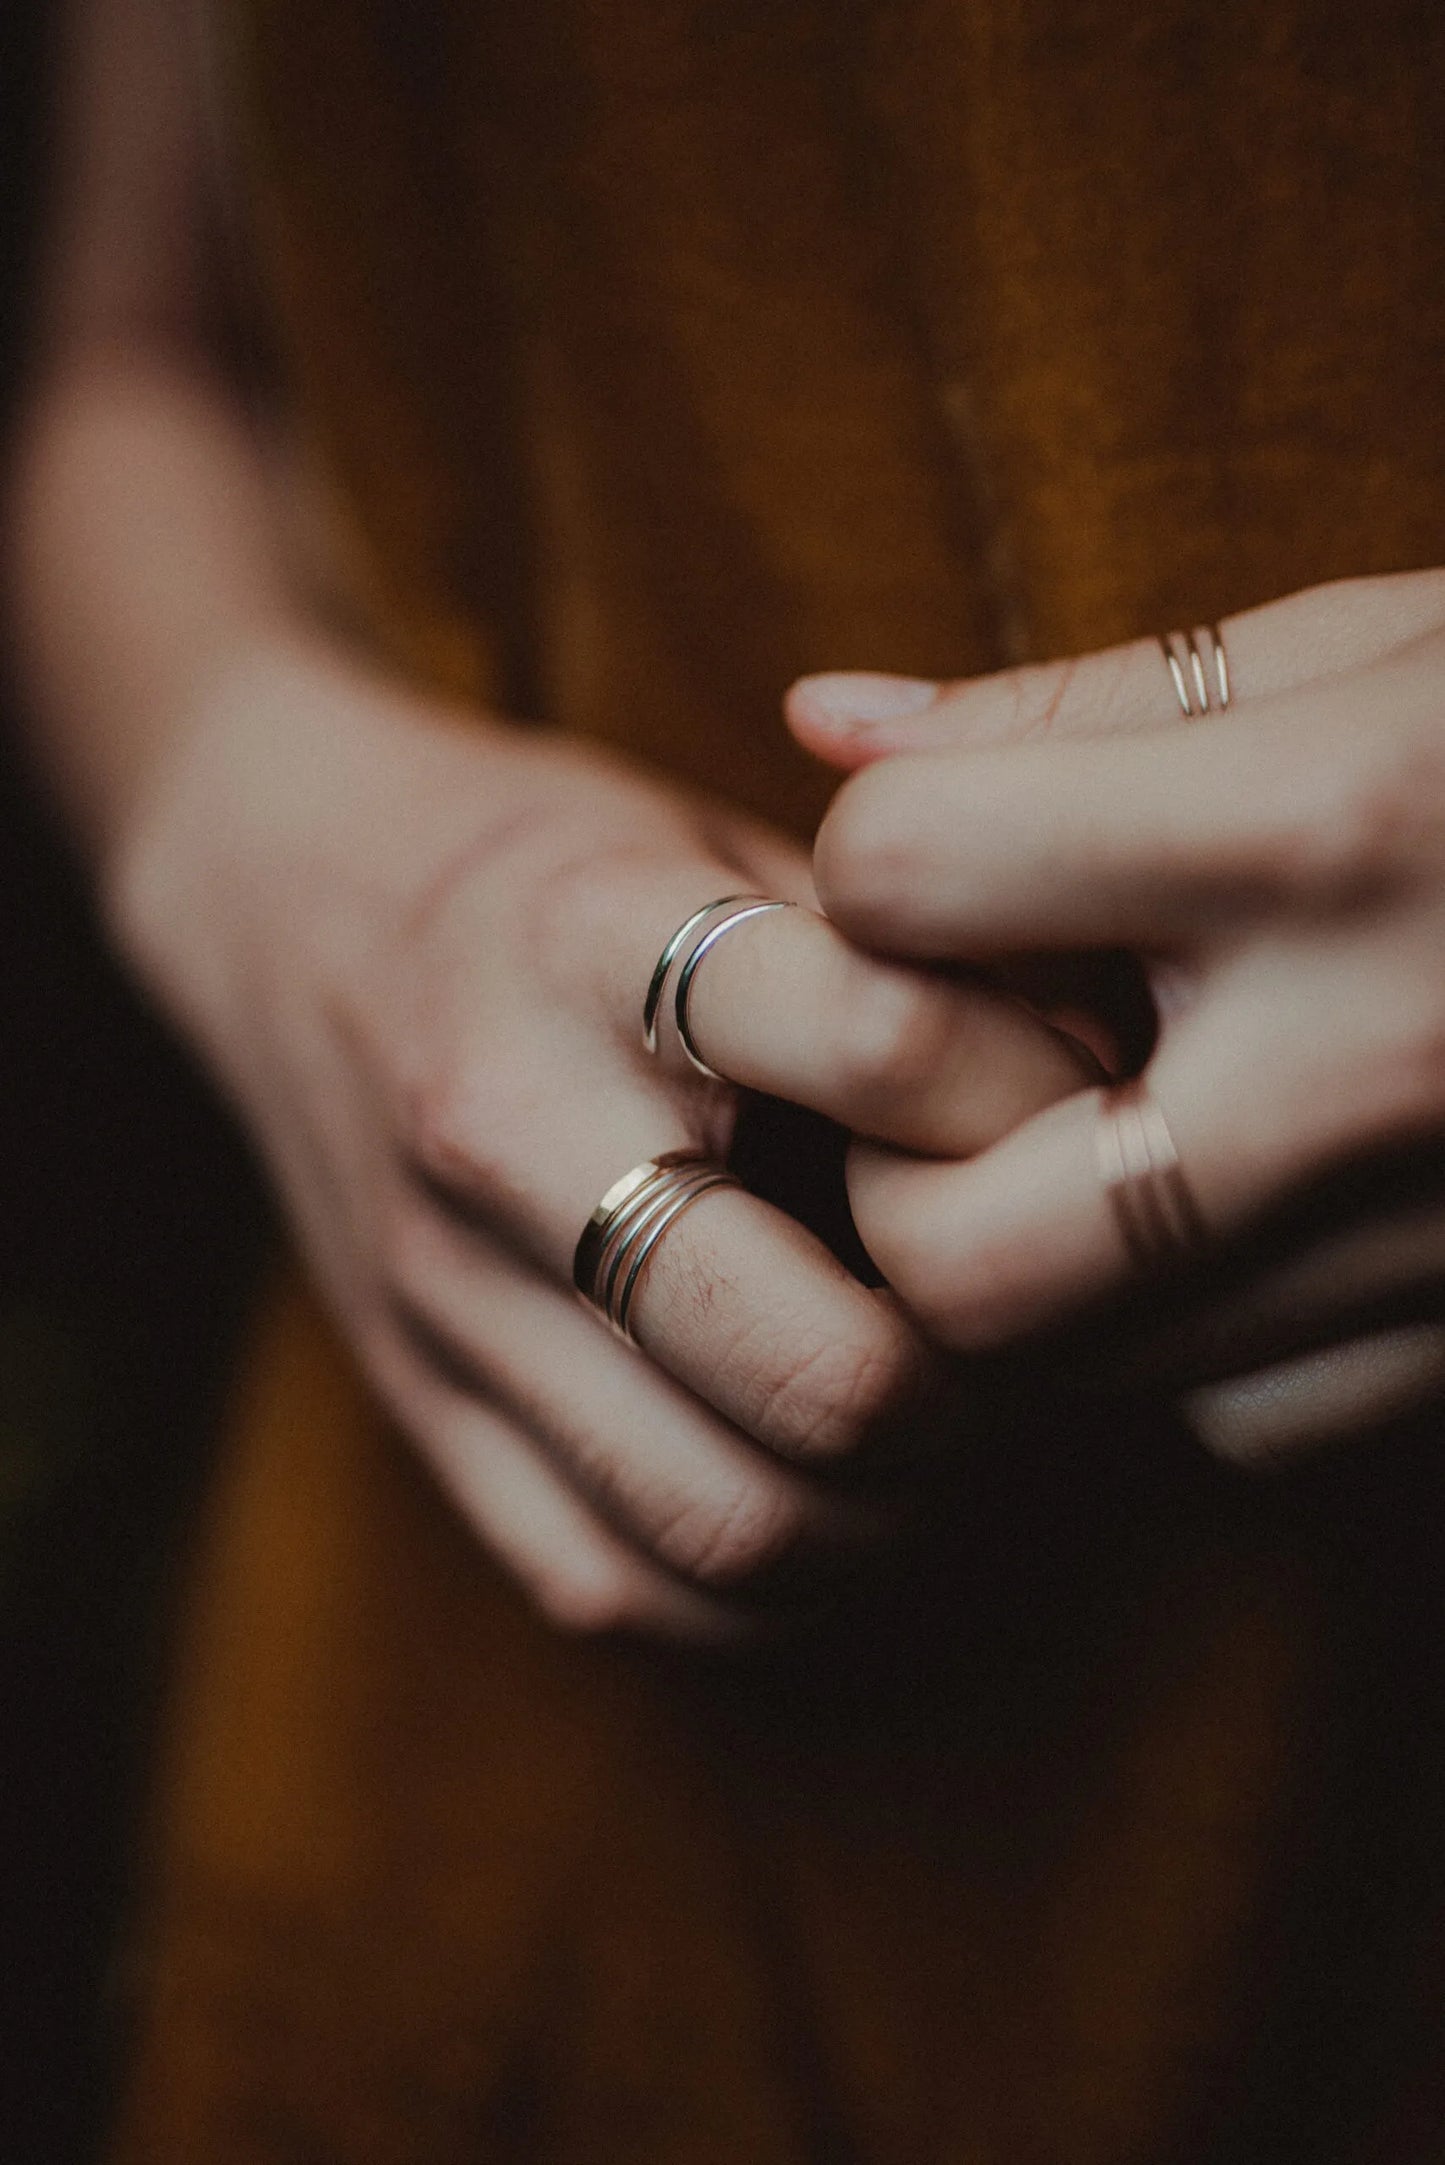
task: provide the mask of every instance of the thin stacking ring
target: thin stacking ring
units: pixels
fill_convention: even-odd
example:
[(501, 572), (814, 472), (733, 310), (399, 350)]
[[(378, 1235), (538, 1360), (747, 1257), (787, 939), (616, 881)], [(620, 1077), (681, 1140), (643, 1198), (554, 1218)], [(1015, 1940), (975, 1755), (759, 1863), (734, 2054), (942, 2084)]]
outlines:
[[(1192, 721), (1212, 712), (1227, 710), (1232, 701), (1227, 657), (1218, 625), (1201, 626), (1190, 632), (1172, 632), (1158, 639), (1184, 719)], [(1202, 641), (1207, 643), (1207, 659)]]
[(1164, 1115), (1141, 1077), (1102, 1092), (1096, 1134), (1096, 1160), (1099, 1174), (1130, 1261), (1141, 1271), (1184, 1261), (1206, 1242), (1207, 1231)]
[(721, 1163), (694, 1151), (675, 1151), (641, 1164), (608, 1189), (588, 1219), (574, 1253), (573, 1276), (578, 1292), (601, 1313), (618, 1334), (636, 1344), (630, 1324), (633, 1303), (648, 1264), (664, 1236), (691, 1205), (713, 1189), (740, 1185)]
[(653, 971), (644, 1000), (643, 1019), (644, 1046), (650, 1054), (657, 1051), (657, 1018), (668, 976), (677, 957), (688, 939), (715, 912), (739, 903), (758, 901), (764, 898), (747, 895), (729, 895), (714, 901), (693, 912), (678, 928), (664, 945)]
[(794, 906), (787, 902), (774, 900), (751, 900), (744, 906), (734, 908), (718, 922), (712, 925), (697, 942), (678, 976), (674, 1000), (674, 1014), (679, 1039), (688, 1060), (696, 1071), (713, 1081), (726, 1082), (728, 1078), (718, 1073), (702, 1057), (692, 1032), (690, 1017), (690, 1001), (698, 968), (703, 959), (726, 934), (751, 918)]

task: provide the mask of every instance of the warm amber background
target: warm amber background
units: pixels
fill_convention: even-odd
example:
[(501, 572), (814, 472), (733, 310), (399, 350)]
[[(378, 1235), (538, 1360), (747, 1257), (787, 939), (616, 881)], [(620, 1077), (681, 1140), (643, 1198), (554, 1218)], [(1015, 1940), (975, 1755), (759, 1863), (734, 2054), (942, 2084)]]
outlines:
[[(105, 1968), (121, 1900), (136, 1784), (170, 1570), (205, 1458), (202, 1438), (262, 1217), (240, 1151), (197, 1082), (139, 1010), (96, 944), (80, 892), (12, 753), (0, 765), (0, 2160), (83, 2159), (106, 2066)], [(1341, 1679), (1297, 1842), (1298, 1892), (1260, 1955), (1260, 2022), (1234, 2121), (1241, 2133), (1214, 2165), (1325, 2158), (1338, 2131), (1364, 2118), (1438, 2023), (1441, 1950), (1427, 1938), (1445, 1879), (1445, 1643), (1438, 1632), (1439, 1443), (1429, 1436), (1372, 1457), (1306, 1469), (1276, 1497), (1327, 1575)], [(42, 33), (56, 0), (2, 0), (0, 21), (0, 288), (3, 388), (8, 400), (20, 335), (25, 262), (46, 138)], [(1397, 2006), (1400, 2020), (1380, 2026), (1377, 2010)]]

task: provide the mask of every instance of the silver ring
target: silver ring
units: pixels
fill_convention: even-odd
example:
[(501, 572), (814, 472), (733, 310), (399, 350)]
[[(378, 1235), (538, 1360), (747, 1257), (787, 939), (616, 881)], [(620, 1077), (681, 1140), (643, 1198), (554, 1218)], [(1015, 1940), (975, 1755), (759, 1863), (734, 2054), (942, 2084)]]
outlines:
[(695, 1201), (715, 1188), (740, 1185), (721, 1163), (694, 1151), (675, 1151), (642, 1163), (609, 1188), (587, 1220), (574, 1254), (573, 1277), (579, 1294), (601, 1313), (617, 1333), (635, 1344), (630, 1322), (634, 1300), (649, 1261), (666, 1233)]
[(694, 1069), (710, 1080), (726, 1083), (729, 1079), (716, 1071), (703, 1059), (692, 1032), (690, 1018), (690, 1001), (698, 968), (703, 958), (726, 934), (751, 918), (794, 906), (787, 902), (774, 900), (760, 900), (735, 908), (720, 921), (709, 928), (697, 942), (678, 976), (674, 1001), (674, 1015), (679, 1038), (686, 1056)]
[(679, 1217), (707, 1192), (738, 1184), (720, 1165), (709, 1173), (698, 1177), (683, 1192), (672, 1195), (649, 1220), (646, 1229), (635, 1234), (636, 1250), (610, 1310), (611, 1319), (622, 1336), (635, 1343), (630, 1324), (632, 1303), (641, 1277), (657, 1246)]
[(1231, 703), (1231, 690), (1227, 657), (1218, 625), (1201, 626), (1188, 633), (1175, 631), (1158, 639), (1184, 719), (1192, 721), (1212, 712), (1227, 710)]
[(722, 1176), (722, 1168), (714, 1162), (699, 1158), (661, 1175), (628, 1202), (609, 1227), (594, 1284), (595, 1302), (611, 1319), (620, 1321), (621, 1289), (626, 1283), (622, 1274), (659, 1219), (674, 1202)]
[(643, 1014), (643, 1037), (646, 1050), (655, 1054), (657, 1050), (657, 1019), (664, 989), (673, 964), (690, 935), (717, 911), (739, 903), (763, 899), (747, 895), (729, 895), (714, 901), (693, 912), (677, 929), (663, 947), (653, 971), (645, 996)]

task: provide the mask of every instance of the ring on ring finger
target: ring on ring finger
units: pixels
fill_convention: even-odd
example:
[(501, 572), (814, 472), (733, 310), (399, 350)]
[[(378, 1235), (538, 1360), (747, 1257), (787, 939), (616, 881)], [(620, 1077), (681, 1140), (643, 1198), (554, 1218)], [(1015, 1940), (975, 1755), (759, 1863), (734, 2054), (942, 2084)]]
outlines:
[(573, 1269), (575, 1287), (621, 1336), (636, 1344), (631, 1327), (632, 1306), (646, 1269), (663, 1238), (682, 1215), (705, 1194), (719, 1188), (741, 1186), (722, 1164), (695, 1151), (674, 1151), (634, 1168), (607, 1190), (591, 1214), (576, 1246)]

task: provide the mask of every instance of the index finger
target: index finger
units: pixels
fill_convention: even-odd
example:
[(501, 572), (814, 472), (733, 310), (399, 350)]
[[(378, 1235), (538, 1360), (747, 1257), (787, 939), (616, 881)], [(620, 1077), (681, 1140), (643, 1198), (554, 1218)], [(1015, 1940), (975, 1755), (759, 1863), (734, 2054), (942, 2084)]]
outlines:
[[(1094, 1078), (1097, 1071), (1079, 1047), (1004, 990), (865, 954), (805, 902), (783, 908), (758, 895), (709, 886), (707, 868), (639, 864), (611, 871), (607, 958), (593, 988), (620, 1045), (637, 1053), (639, 1073), (692, 1083), (679, 1040), (678, 1001), (685, 992), (689, 1035), (708, 1072), (733, 1084), (808, 1108), (851, 1130), (914, 1149), (953, 1156), (983, 1148), (1036, 1110)], [(660, 1058), (658, 1067), (643, 1057), (644, 1027)]]
[(939, 1155), (965, 1155), (987, 1146), (1042, 1107), (1098, 1077), (1089, 1055), (1003, 990), (866, 956), (817, 913), (797, 908), (751, 919), (707, 954), (691, 1000), (691, 1028), (710, 1066), (740, 1086), (806, 1106), (853, 1132)]
[[(798, 739), (828, 764), (849, 770), (899, 752), (965, 748), (1136, 731), (1178, 719), (1178, 699), (1161, 640), (1150, 636), (1081, 656), (1036, 662), (952, 683), (852, 671), (810, 676), (792, 685), (785, 699), (785, 717)], [(1213, 630), (1222, 640), (1230, 697), (1249, 703), (1366, 666), (1445, 624), (1445, 571), (1427, 570), (1330, 582), (1229, 617)]]

